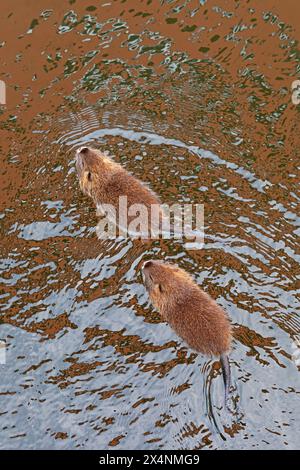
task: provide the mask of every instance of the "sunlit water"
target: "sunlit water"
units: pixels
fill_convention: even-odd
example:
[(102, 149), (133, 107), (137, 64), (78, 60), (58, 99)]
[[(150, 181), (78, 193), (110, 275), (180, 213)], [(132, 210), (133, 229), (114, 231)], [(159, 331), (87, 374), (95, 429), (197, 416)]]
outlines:
[[(0, 365), (0, 447), (4, 448), (176, 449), (299, 448), (299, 372), (296, 364), (300, 322), (299, 289), (299, 107), (291, 101), (291, 83), (299, 77), (299, 52), (296, 48), (297, 31), (289, 24), (296, 20), (287, 3), (278, 2), (277, 11), (270, 10), (272, 2), (197, 1), (185, 2), (109, 2), (93, 6), (90, 1), (50, 2), (42, 1), (12, 7), (7, 1), (7, 16), (1, 19), (2, 80), (7, 84), (7, 107), (2, 107), (1, 134), (1, 282), (1, 313), (0, 340), (6, 341), (6, 364)], [(205, 212), (205, 244), (202, 250), (186, 250), (179, 241), (95, 240), (96, 219), (93, 203), (80, 192), (74, 165), (74, 151), (85, 143), (109, 152), (130, 171), (149, 184), (165, 202), (204, 203)], [(150, 257), (173, 261), (194, 275), (196, 281), (226, 309), (233, 323), (234, 341), (231, 356), (236, 414), (232, 416), (224, 409), (222, 377), (218, 360), (199, 356), (186, 348), (150, 305), (139, 272), (142, 262)]]

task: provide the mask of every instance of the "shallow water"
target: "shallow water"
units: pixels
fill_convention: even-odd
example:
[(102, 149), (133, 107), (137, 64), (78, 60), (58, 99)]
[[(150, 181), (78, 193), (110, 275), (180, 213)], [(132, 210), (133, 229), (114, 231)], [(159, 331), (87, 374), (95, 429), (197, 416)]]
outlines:
[[(299, 106), (292, 103), (291, 83), (299, 77), (299, 26), (296, 22), (298, 1), (273, 2), (195, 1), (125, 1), (105, 2), (32, 0), (12, 6), (8, 1), (1, 21), (1, 78), (7, 85), (7, 105), (1, 108), (1, 313), (0, 340), (6, 341), (6, 364), (1, 365), (0, 406), (1, 448), (182, 449), (299, 448), (299, 373), (296, 363), (300, 330), (299, 277), (299, 135)], [(96, 212), (90, 200), (80, 193), (74, 166), (74, 150), (86, 142), (109, 152), (130, 171), (149, 184), (165, 202), (203, 202), (205, 210), (205, 248), (188, 251), (179, 243), (165, 240), (144, 244), (136, 240), (95, 241)], [(149, 304), (139, 272), (142, 261), (150, 257), (174, 261), (194, 275), (198, 283), (226, 309), (232, 320), (234, 339), (231, 361), (238, 414), (230, 417), (223, 406), (223, 387), (219, 362), (196, 355), (185, 347)]]

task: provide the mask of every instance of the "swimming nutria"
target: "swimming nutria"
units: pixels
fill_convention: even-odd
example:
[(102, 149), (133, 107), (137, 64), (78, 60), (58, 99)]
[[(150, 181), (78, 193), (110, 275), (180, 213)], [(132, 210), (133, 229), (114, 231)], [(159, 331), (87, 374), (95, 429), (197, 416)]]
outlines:
[(145, 286), (148, 292), (152, 304), (158, 309), (162, 316), (185, 342), (196, 351), (208, 355), (220, 356), (225, 387), (225, 403), (227, 403), (231, 379), (229, 360), (227, 355), (231, 346), (231, 329), (228, 317), (222, 308), (206, 293), (196, 284), (189, 274), (175, 265), (155, 260), (145, 261), (142, 269)]
[(150, 217), (151, 205), (160, 205), (159, 198), (148, 188), (119, 164), (115, 162), (110, 158), (99, 151), (99, 150), (87, 147), (80, 147), (76, 153), (76, 165), (80, 186), (83, 192), (91, 197), (94, 201), (97, 208), (101, 210), (101, 205), (105, 204), (109, 204), (118, 209), (121, 196), (127, 196), (127, 207), (137, 204), (143, 205), (148, 211)]
[[(114, 207), (115, 211), (113, 214), (114, 220), (119, 229), (126, 228), (125, 220), (120, 221), (120, 202), (121, 198), (127, 197), (126, 221), (129, 229), (128, 234), (135, 236), (140, 234), (142, 239), (157, 238), (161, 235), (176, 234), (181, 238), (181, 219), (178, 228), (166, 215), (164, 205), (162, 205), (157, 195), (120, 165), (98, 150), (87, 147), (81, 147), (76, 152), (76, 167), (80, 185), (82, 191), (93, 199), (98, 211), (98, 216), (105, 212), (104, 205), (107, 204)], [(199, 231), (193, 232), (189, 229), (185, 231), (185, 236), (190, 239), (195, 240), (199, 236)], [(129, 225), (135, 221), (133, 228)], [(200, 233), (201, 241), (202, 241), (202, 233)]]

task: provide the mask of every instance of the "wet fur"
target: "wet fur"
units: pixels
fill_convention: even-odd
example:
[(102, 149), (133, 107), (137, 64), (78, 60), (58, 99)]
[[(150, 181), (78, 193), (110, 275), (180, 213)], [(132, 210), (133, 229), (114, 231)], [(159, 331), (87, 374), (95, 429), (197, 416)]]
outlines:
[(151, 261), (151, 266), (144, 269), (146, 287), (153, 305), (158, 309), (164, 319), (173, 327), (177, 334), (183, 338), (190, 347), (201, 353), (211, 355), (220, 355), (229, 351), (231, 343), (231, 329), (229, 320), (223, 309), (206, 293), (195, 283), (188, 273), (174, 265), (169, 264), (156, 261)]
[(150, 210), (152, 204), (160, 204), (159, 198), (148, 188), (141, 182), (120, 165), (112, 160), (106, 155), (95, 149), (89, 148), (84, 154), (77, 155), (77, 159), (76, 166), (81, 190), (92, 198), (96, 205), (107, 204), (113, 204), (117, 209), (119, 202), (119, 196), (127, 196), (127, 200), (128, 207), (136, 203), (143, 204)]
[(206, 293), (196, 284), (189, 274), (175, 265), (152, 260), (145, 263), (143, 271), (145, 285), (152, 303), (157, 308), (164, 320), (166, 320), (178, 335), (195, 351), (208, 355), (219, 356), (221, 361), (225, 386), (225, 401), (227, 401), (230, 385), (230, 367), (227, 353), (230, 351), (232, 338), (230, 322), (224, 310)]

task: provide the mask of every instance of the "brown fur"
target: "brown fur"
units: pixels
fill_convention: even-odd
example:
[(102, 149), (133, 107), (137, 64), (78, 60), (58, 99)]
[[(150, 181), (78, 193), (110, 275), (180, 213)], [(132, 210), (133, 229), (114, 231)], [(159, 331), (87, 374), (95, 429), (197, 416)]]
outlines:
[(136, 203), (143, 204), (150, 210), (152, 204), (160, 204), (158, 197), (140, 181), (133, 176), (119, 164), (115, 162), (98, 150), (86, 147), (77, 153), (76, 166), (80, 184), (82, 191), (93, 199), (96, 205), (105, 204), (113, 204), (117, 209), (119, 202), (119, 196), (127, 196), (128, 200), (128, 207)]
[(221, 355), (228, 352), (231, 346), (231, 329), (229, 320), (223, 309), (206, 293), (201, 289), (185, 271), (174, 265), (152, 260), (145, 263), (143, 270), (145, 285), (152, 303), (160, 312), (164, 320), (166, 320), (175, 331), (189, 346), (198, 352), (209, 355)]

